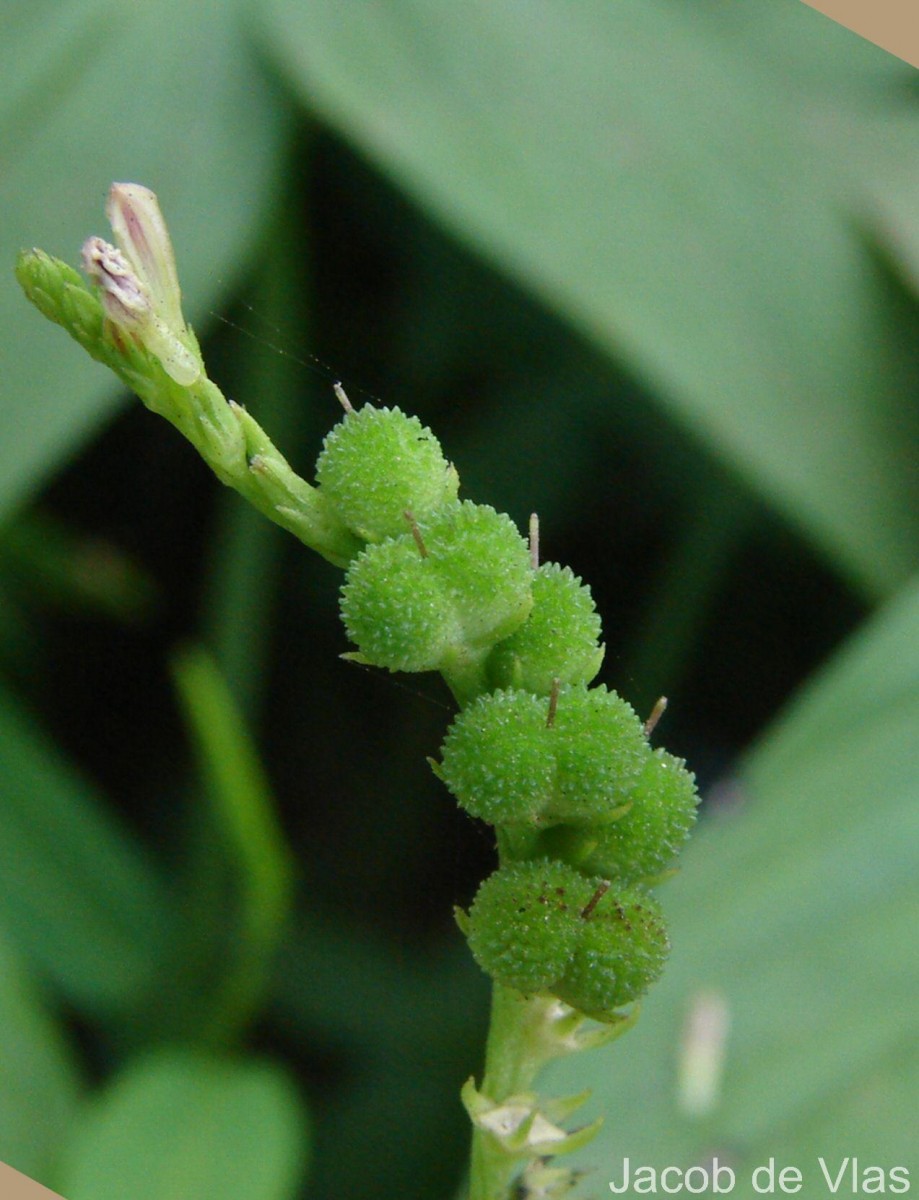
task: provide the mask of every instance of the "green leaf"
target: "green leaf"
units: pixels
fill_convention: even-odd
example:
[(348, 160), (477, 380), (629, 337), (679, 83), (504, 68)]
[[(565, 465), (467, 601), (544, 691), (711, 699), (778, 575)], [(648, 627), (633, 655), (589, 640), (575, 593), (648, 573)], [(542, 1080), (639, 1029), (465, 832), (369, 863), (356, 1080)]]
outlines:
[[(917, 379), (890, 297), (852, 219), (858, 188), (840, 170), (837, 138), (826, 153), (802, 117), (802, 96), (790, 85), (781, 47), (826, 18), (790, 2), (763, 45), (667, 0), (582, 0), (576, 5), (409, 2), (396, 6), (373, 0), (351, 8), (346, 22), (334, 0), (271, 0), (264, 10), (269, 45), (306, 100), (448, 227), (635, 373), (680, 422), (780, 511), (795, 521), (866, 591), (885, 594), (912, 568), (918, 521), (896, 428)], [(867, 112), (884, 112), (889, 99), (873, 47), (864, 46), (871, 61), (857, 76)], [(847, 41), (842, 63), (819, 62), (830, 89), (860, 52)]]
[[(915, 297), (919, 295), (919, 205), (916, 200), (919, 190), (919, 128), (914, 105), (883, 121), (879, 116), (872, 123), (866, 122), (855, 145), (850, 137), (845, 146), (848, 159), (864, 180), (864, 199), (860, 214), (866, 227), (884, 248)], [(843, 131), (839, 130), (841, 148)]]
[(4, 934), (0, 938), (0, 1028), (3, 1032), (0, 1044), (0, 1160), (33, 1177), (46, 1178), (79, 1103), (79, 1085), (76, 1064), (59, 1027), (46, 1008), (36, 986)]
[(283, 1200), (294, 1195), (305, 1167), (309, 1136), (302, 1105), (287, 1075), (268, 1063), (214, 1059), (181, 1052), (163, 1052), (132, 1064), (111, 1082), (64, 1150), (59, 1188), (71, 1200), (174, 1200), (178, 1197), (193, 1197), (197, 1200), (223, 1200), (232, 1195), (245, 1200)]
[[(468, 1128), (459, 1105), (458, 1086), (480, 1060), (487, 1023), (487, 984), (458, 935), (433, 949), (392, 942), (378, 930), (330, 921), (313, 913), (303, 920), (278, 972), (274, 1020), (307, 1052), (318, 1043), (333, 1049), (347, 1067), (316, 1113), (317, 1143), (323, 1147), (311, 1176), (310, 1196), (373, 1200), (388, 1197), (411, 1200), (453, 1195), (456, 1179), (468, 1154)], [(355, 1130), (360, 1130), (363, 1153), (354, 1154)]]
[(123, 1011), (149, 983), (161, 949), (167, 900), (148, 862), (93, 789), (40, 732), (10, 694), (0, 688), (0, 920), (23, 954), (76, 1005), (94, 1012)]
[(919, 291), (919, 116), (915, 102), (915, 68), (827, 18), (802, 14), (793, 22), (794, 37), (789, 37), (789, 10), (781, 3), (759, 6), (724, 5), (708, 2), (694, 11), (712, 21), (746, 58), (752, 71), (763, 70), (764, 87), (779, 76), (800, 111), (799, 127), (810, 143), (809, 154), (833, 162), (841, 189), (855, 183), (849, 204), (861, 223), (893, 259), (914, 291)]
[(876, 96), (878, 88), (907, 93), (912, 85), (913, 67), (822, 14), (799, 14), (795, 0), (780, 0), (768, 5), (722, 5), (719, 0), (701, 0), (694, 8), (694, 16), (748, 57), (753, 70), (758, 62), (772, 74), (781, 74), (797, 92), (808, 94), (814, 99), (831, 97), (843, 105), (862, 102), (865, 97)]
[[(17, 251), (38, 244), (74, 264), (87, 235), (108, 233), (102, 205), (110, 182), (139, 181), (157, 191), (171, 228), (189, 317), (199, 322), (227, 289), (251, 247), (272, 192), (285, 118), (242, 37), (238, 3), (199, 6), (161, 0), (121, 8), (96, 0), (12, 0), (4, 9), (4, 68), (0, 75), (0, 133), (4, 146), (4, 167), (0, 181), (0, 266), (11, 273)], [(118, 387), (107, 373), (84, 358), (61, 332), (42, 321), (11, 285), (0, 288), (0, 324), (5, 342), (5, 416), (11, 431), (0, 448), (0, 513), (22, 501), (111, 411)]]
[[(661, 984), (651, 993), (636, 1030), (605, 1055), (570, 1061), (547, 1076), (553, 1093), (592, 1083), (599, 1108), (611, 1114), (607, 1125), (580, 1163), (615, 1172), (625, 1154), (635, 1163), (691, 1165), (717, 1151), (739, 1171), (735, 1197), (751, 1197), (750, 1171), (770, 1156), (801, 1168), (809, 1185), (802, 1194), (822, 1194), (817, 1155), (834, 1160), (858, 1154), (862, 1165), (900, 1163), (912, 1150), (904, 1097), (918, 1082), (915, 992), (919, 899), (914, 881), (918, 840), (916, 727), (919, 720), (919, 580), (867, 626), (795, 703), (748, 760), (740, 776), (740, 803), (712, 816), (685, 856), (683, 871), (663, 897), (672, 919), (673, 956)], [(722, 1085), (710, 1114), (693, 1117), (681, 1102), (677, 1081), (687, 1014), (706, 992), (722, 997), (729, 1022)]]
[[(174, 659), (174, 675), (182, 707), (198, 755), (200, 768), (211, 803), (212, 822), (230, 867), (240, 910), (232, 936), (233, 950), (223, 957), (216, 995), (211, 1004), (209, 1035), (221, 1041), (232, 1041), (259, 1010), (269, 983), (273, 959), (289, 916), (293, 875), (292, 861), (274, 810), (274, 800), (256, 748), (217, 664), (202, 648), (188, 648)], [(222, 907), (207, 928), (219, 928), (225, 919)]]
[(100, 539), (83, 536), (49, 513), (31, 510), (0, 528), (0, 575), (3, 585), (30, 605), (59, 607), (65, 610), (96, 612), (127, 623), (141, 620), (150, 613), (156, 599), (153, 581), (126, 555), (115, 546)]

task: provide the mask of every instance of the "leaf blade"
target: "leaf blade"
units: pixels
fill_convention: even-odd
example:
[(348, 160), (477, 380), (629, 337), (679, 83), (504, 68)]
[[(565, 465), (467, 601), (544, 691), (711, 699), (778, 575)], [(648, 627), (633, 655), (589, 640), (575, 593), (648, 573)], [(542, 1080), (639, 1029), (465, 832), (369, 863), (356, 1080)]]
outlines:
[[(899, 342), (888, 296), (841, 201), (837, 162), (826, 162), (805, 135), (798, 102), (780, 69), (765, 82), (746, 44), (699, 29), (673, 4), (582, 4), (572, 9), (543, 4), (497, 9), (482, 2), (451, 9), (419, 0), (398, 9), (370, 2), (344, 23), (326, 0), (304, 7), (289, 0), (272, 0), (265, 33), (282, 66), (308, 102), (442, 222), (646, 382), (675, 420), (800, 526), (869, 594), (888, 594), (912, 569), (917, 533), (909, 474), (892, 431), (916, 380), (916, 366)], [(789, 27), (824, 18), (799, 6), (788, 6)]]
[(305, 1119), (302, 1106), (286, 1074), (265, 1062), (224, 1060), (176, 1051), (164, 1051), (128, 1065), (97, 1100), (93, 1109), (65, 1147), (60, 1186), (70, 1200), (115, 1200), (129, 1194), (137, 1200), (173, 1200), (180, 1196), (194, 1196), (199, 1200), (220, 1200), (229, 1195), (245, 1196), (247, 1200), (286, 1200), (293, 1196), (306, 1162)]
[(77, 1110), (80, 1099), (80, 1081), (76, 1062), (60, 1028), (43, 1002), (43, 998), (4, 932), (0, 939), (0, 1027), (3, 1031), (3, 1043), (0, 1052), (0, 1159), (31, 1177), (48, 1178), (64, 1135)]
[(109, 1013), (124, 1010), (146, 988), (162, 947), (169, 905), (157, 876), (144, 856), (109, 813), (94, 790), (40, 732), (9, 692), (0, 689), (0, 906), (0, 919), (23, 954), (78, 1007)]

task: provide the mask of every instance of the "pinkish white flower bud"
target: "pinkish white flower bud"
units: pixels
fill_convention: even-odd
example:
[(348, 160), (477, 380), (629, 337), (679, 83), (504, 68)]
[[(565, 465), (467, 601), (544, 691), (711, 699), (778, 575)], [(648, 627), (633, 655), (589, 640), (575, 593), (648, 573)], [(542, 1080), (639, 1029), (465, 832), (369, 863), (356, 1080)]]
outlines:
[(202, 366), (182, 316), (181, 299), (171, 241), (154, 192), (137, 184), (113, 184), (105, 209), (113, 228), (117, 248), (97, 237), (89, 238), (83, 248), (83, 263), (88, 275), (99, 288), (106, 315), (118, 327), (132, 336), (159, 359), (168, 375), (182, 386), (191, 386), (202, 374)]
[(155, 194), (149, 189), (138, 184), (116, 183), (111, 186), (106, 205), (106, 214), (112, 227), (116, 244), (129, 262), (134, 273), (145, 287), (157, 316), (176, 332), (185, 328), (181, 310), (181, 297), (171, 240)]

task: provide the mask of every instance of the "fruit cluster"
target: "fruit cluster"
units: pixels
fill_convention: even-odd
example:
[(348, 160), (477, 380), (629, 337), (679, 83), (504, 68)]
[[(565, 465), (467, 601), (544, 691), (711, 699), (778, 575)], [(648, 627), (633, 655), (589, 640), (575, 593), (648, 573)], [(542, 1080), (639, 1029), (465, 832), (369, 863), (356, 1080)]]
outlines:
[(695, 821), (695, 782), (680, 760), (650, 747), (646, 729), (630, 705), (604, 686), (589, 687), (601, 664), (600, 623), (589, 590), (568, 568), (534, 562), (536, 555), (509, 518), (488, 507), (458, 500), (458, 478), (431, 432), (398, 410), (367, 407), (350, 411), (327, 439), (316, 468), (319, 491), (335, 517), (365, 545), (349, 566), (342, 592), (342, 619), (362, 661), (394, 671), (440, 670), (462, 706), (447, 733), (436, 770), (463, 809), (496, 829), (502, 865), (481, 887), (462, 924), (477, 962), (498, 982), (528, 995), (548, 993), (601, 1020), (642, 994), (661, 972), (669, 945), (659, 907), (646, 889), (664, 872)]

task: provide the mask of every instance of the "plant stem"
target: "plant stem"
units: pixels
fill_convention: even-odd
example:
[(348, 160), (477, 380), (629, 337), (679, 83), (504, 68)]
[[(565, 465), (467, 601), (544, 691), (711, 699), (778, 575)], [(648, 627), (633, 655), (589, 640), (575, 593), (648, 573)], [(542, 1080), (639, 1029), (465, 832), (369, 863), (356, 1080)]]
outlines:
[[(278, 525), (267, 523), (256, 510), (224, 492), (220, 497), (211, 567), (206, 621), (210, 640), (228, 682), (250, 723), (258, 720), (270, 654), (271, 612), (276, 599), (283, 546)], [(259, 258), (260, 274), (256, 282), (255, 311), (264, 315), (269, 327), (303, 328), (304, 318), (293, 267), (301, 268), (303, 260), (297, 208), (291, 198), (285, 198)], [(302, 397), (294, 358), (286, 354), (271, 354), (264, 363), (250, 341), (242, 353), (235, 390), (244, 403), (257, 400), (261, 418), (276, 440), (289, 443), (295, 436)]]
[(539, 1031), (543, 1023), (547, 1006), (553, 1002), (550, 997), (526, 997), (515, 990), (496, 983), (493, 988), (491, 1021), (486, 1048), (486, 1062), (483, 1091), (498, 1101), (528, 1088), (545, 1060), (540, 1044)]
[[(493, 1101), (499, 1103), (530, 1088), (538, 1072), (548, 1058), (546, 1043), (542, 1035), (549, 1006), (556, 1002), (549, 996), (526, 997), (515, 990), (496, 983), (493, 987), (490, 1025), (487, 1039), (485, 1070), (481, 1091)], [(520, 1161), (509, 1155), (487, 1131), (474, 1126), (471, 1154), (469, 1200), (506, 1200), (510, 1176)]]
[(489, 647), (475, 651), (463, 646), (450, 653), (449, 659), (442, 664), (440, 669), (443, 677), (460, 707), (464, 707), (487, 689), (484, 669)]

